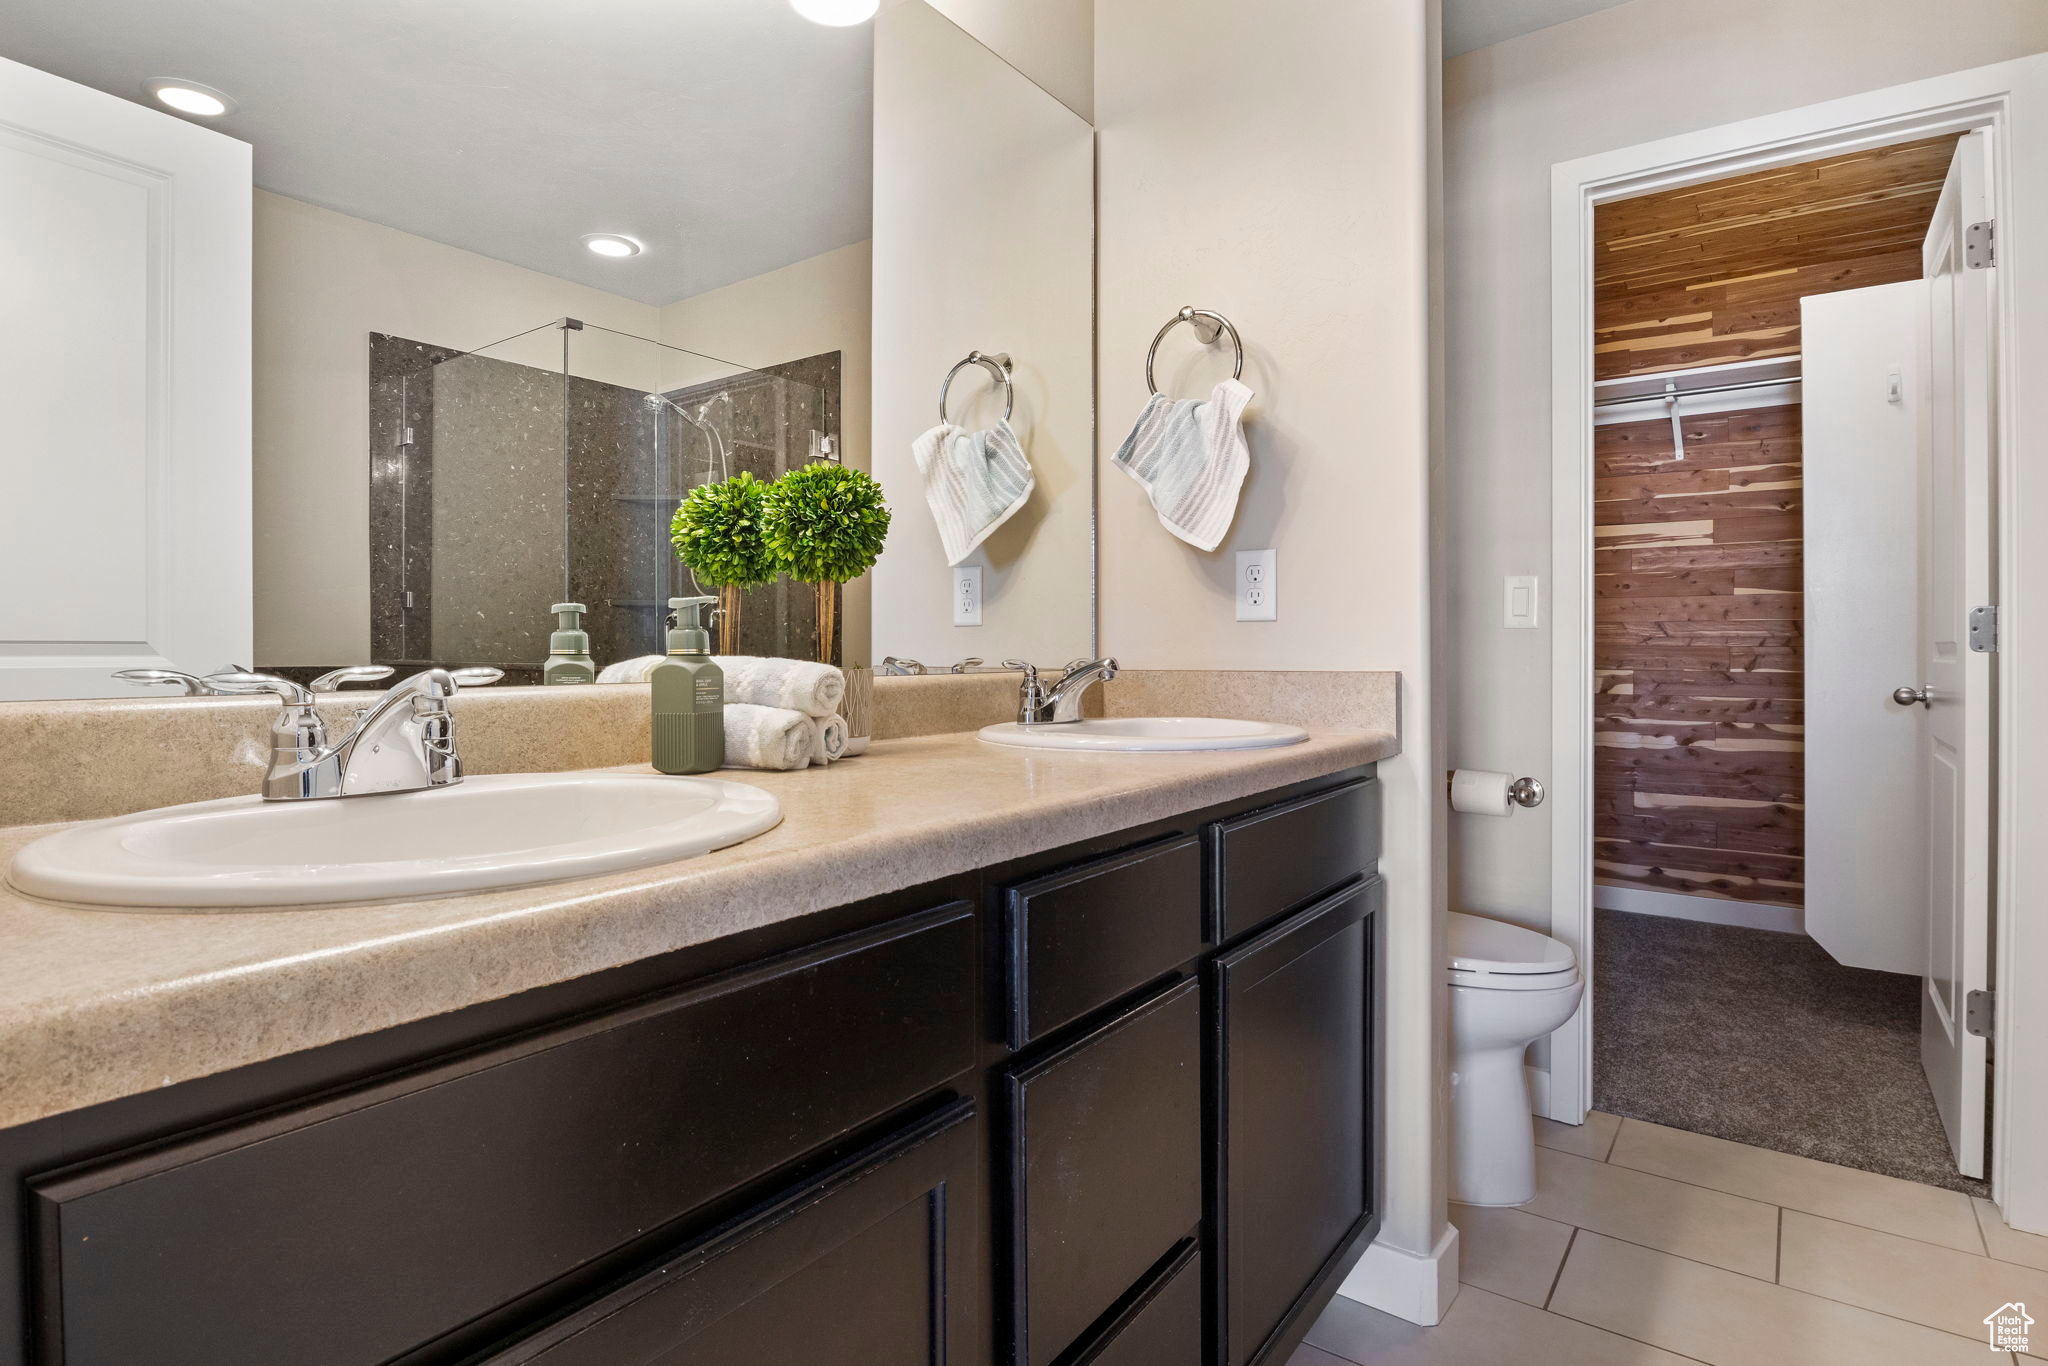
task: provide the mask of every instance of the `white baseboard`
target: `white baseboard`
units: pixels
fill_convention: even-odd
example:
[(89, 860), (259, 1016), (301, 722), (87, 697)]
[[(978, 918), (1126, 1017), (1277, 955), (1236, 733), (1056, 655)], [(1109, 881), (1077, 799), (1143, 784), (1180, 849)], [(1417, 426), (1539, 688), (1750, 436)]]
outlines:
[(1525, 1065), (1525, 1077), (1533, 1115), (1550, 1116), (1550, 1093), (1551, 1073), (1547, 1070)]
[(1434, 1326), (1442, 1321), (1458, 1291), (1458, 1229), (1449, 1224), (1429, 1254), (1417, 1254), (1389, 1246), (1383, 1240), (1372, 1243), (1338, 1289), (1341, 1295), (1420, 1326)]
[(1595, 883), (1592, 904), (1597, 908), (1635, 914), (1651, 915), (1707, 923), (1803, 934), (1803, 913), (1800, 908), (1635, 888), (1627, 888)]

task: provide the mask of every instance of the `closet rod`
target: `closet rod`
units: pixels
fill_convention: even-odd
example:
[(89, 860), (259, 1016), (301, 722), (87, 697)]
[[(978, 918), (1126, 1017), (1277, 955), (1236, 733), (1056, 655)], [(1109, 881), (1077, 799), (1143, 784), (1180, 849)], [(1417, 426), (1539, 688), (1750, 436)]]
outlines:
[(1803, 383), (1801, 377), (1795, 376), (1749, 381), (1690, 389), (1680, 389), (1598, 400), (1594, 405), (1596, 409), (1643, 402), (1666, 402), (1675, 397), (1680, 399), (1710, 394), (1762, 388), (1772, 388)]

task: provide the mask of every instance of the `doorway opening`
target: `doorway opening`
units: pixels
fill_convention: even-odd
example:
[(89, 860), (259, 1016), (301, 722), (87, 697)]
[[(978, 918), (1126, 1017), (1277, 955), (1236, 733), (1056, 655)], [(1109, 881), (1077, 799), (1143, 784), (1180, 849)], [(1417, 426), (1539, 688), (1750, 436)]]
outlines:
[(1967, 1026), (1969, 985), (1989, 982), (1988, 903), (1972, 909), (1961, 868), (1989, 850), (1927, 833), (1945, 803), (1988, 839), (1990, 693), (1985, 661), (1958, 660), (1965, 597), (1991, 594), (1990, 489), (1967, 469), (1972, 404), (1990, 391), (1993, 357), (1955, 303), (1989, 287), (1945, 278), (1990, 263), (1965, 259), (1969, 193), (1988, 194), (1988, 133), (1954, 128), (1605, 200), (1592, 206), (1590, 616), (1590, 899), (1582, 958), (1592, 969), (1589, 1103), (1604, 1111), (1984, 1195), (1987, 1052)]

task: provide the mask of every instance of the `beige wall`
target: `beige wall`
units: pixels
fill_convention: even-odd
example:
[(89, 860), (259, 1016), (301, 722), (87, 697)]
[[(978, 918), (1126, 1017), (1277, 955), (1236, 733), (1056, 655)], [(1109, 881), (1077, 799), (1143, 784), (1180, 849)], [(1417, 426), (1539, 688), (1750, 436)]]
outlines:
[[(930, 6), (912, 1), (884, 11), (877, 20), (875, 82), (874, 467), (895, 512), (888, 549), (873, 574), (876, 651), (942, 664), (966, 657), (1021, 657), (1049, 667), (1090, 651), (1093, 601), (1093, 132), (1087, 123)], [(974, 349), (1011, 354), (1016, 401), (1011, 423), (1034, 467), (1035, 487), (1030, 500), (963, 562), (982, 567), (982, 626), (954, 626), (947, 563), (910, 449), (913, 439), (936, 424), (938, 388), (949, 367)], [(955, 378), (949, 412), (962, 425), (984, 429), (1002, 416), (1000, 393), (985, 370), (973, 366)]]
[[(1443, 1227), (1436, 1145), (1441, 1011), (1432, 849), (1441, 782), (1431, 750), (1428, 494), (1428, 247), (1435, 14), (1422, 0), (1364, 6), (1311, 0), (1123, 0), (1097, 8), (1096, 107), (1099, 142), (1099, 474), (1102, 647), (1130, 666), (1151, 669), (1388, 669), (1401, 671), (1404, 755), (1381, 767), (1386, 790), (1389, 1185), (1383, 1242), (1410, 1253), (1426, 1253)], [(1233, 529), (1215, 554), (1201, 554), (1163, 530), (1139, 486), (1107, 463), (1146, 398), (1142, 362), (1155, 330), (1184, 303), (1227, 314), (1245, 337), (1252, 469)], [(1278, 621), (1234, 622), (1234, 550), (1278, 548)], [(1161, 349), (1160, 385), (1176, 395), (1201, 395), (1228, 371), (1228, 345), (1204, 355), (1181, 328)]]
[[(1501, 628), (1501, 576), (1550, 573), (1550, 168), (1555, 162), (2048, 49), (2048, 7), (2035, 0), (1978, 0), (1946, 5), (1917, 0), (1728, 0), (1706, 7), (1683, 0), (1635, 1), (1459, 57), (1444, 66), (1448, 249), (1447, 483), (1451, 541), (1448, 763), (1549, 776), (1550, 711), (1548, 605), (1542, 630)], [(1504, 820), (1463, 818), (1452, 825), (1452, 897), (1465, 907), (1548, 927), (1550, 813), (1541, 809)]]
[(1011, 0), (930, 0), (933, 6), (1087, 121), (1093, 119), (1094, 0), (1031, 0), (1027, 5)]
[(254, 210), (254, 382), (255, 662), (272, 665), (344, 663), (369, 659), (368, 440), (368, 333), (378, 331), (454, 347), (474, 348), (565, 315), (650, 337), (658, 326), (657, 309), (278, 195), (258, 191)]

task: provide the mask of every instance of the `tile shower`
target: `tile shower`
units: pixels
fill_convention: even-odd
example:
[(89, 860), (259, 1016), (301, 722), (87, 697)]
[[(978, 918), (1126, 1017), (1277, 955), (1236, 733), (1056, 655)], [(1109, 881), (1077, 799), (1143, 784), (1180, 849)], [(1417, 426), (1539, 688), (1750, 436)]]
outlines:
[[(837, 351), (751, 369), (604, 329), (556, 322), (471, 353), (377, 332), (369, 336), (371, 611), (373, 659), (400, 667), (488, 663), (506, 667), (512, 681), (537, 682), (556, 600), (585, 602), (594, 658), (603, 663), (661, 651), (667, 599), (700, 591), (669, 544), (669, 518), (688, 489), (747, 470), (763, 481), (840, 450), (841, 358)], [(812, 586), (782, 580), (743, 592), (738, 649), (742, 652), (819, 658), (817, 598)]]

